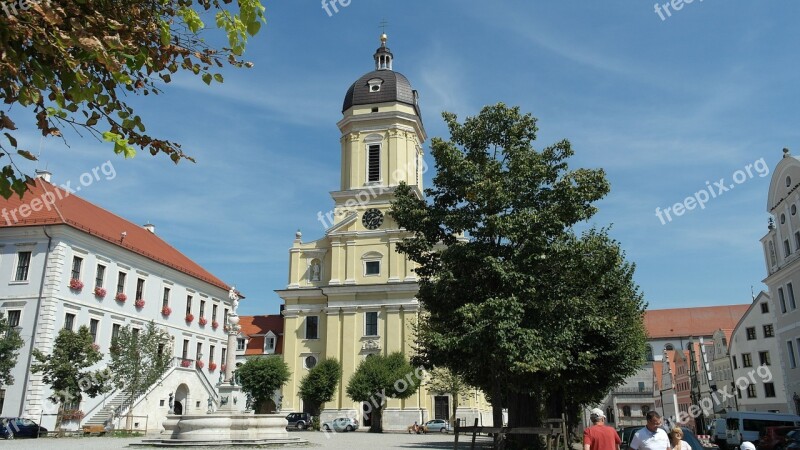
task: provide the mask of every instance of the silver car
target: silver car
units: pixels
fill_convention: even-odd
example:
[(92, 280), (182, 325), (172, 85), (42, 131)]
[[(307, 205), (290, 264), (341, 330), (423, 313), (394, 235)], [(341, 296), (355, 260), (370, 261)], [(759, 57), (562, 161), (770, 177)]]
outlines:
[(446, 420), (438, 419), (430, 420), (423, 425), (426, 427), (427, 432), (434, 432), (439, 431), (437, 432), (445, 433), (449, 432), (450, 428), (449, 424)]
[(353, 431), (359, 428), (358, 422), (354, 419), (345, 417), (340, 417), (322, 424), (321, 428), (326, 431), (344, 432)]

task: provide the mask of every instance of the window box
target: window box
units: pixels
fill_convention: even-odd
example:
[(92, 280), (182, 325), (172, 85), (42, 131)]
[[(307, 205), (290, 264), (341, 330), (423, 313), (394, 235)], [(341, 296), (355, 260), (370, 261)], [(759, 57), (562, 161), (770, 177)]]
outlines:
[(81, 410), (73, 409), (68, 409), (61, 412), (61, 417), (63, 421), (79, 421), (83, 418), (85, 414)]
[(207, 320), (206, 318), (201, 316), (198, 321), (199, 325), (201, 326), (205, 326), (207, 324)]
[(81, 291), (84, 286), (84, 284), (81, 280), (74, 278), (70, 280), (69, 285), (70, 289), (77, 291)]
[(212, 327), (215, 331), (217, 329), (219, 325), (218, 321), (214, 320), (213, 322), (212, 320)]
[(181, 362), (181, 367), (187, 368), (191, 366), (191, 363), (192, 361), (188, 359), (183, 359)]
[(208, 368), (208, 369), (210, 372), (214, 372), (216, 370), (217, 366), (218, 365), (214, 362), (210, 362)]
[(194, 318), (193, 314), (190, 313), (185, 316), (185, 320), (188, 324), (189, 323), (193, 322)]
[(199, 360), (197, 360), (195, 364), (197, 369), (203, 369), (205, 365), (203, 361)]
[(94, 290), (94, 294), (97, 298), (101, 298), (101, 299), (105, 297), (107, 293), (106, 289), (105, 289), (101, 287), (95, 287)]
[(120, 302), (124, 302), (127, 300), (127, 296), (123, 293), (119, 293), (115, 296), (115, 300), (119, 301)]
[(142, 309), (145, 305), (145, 301), (142, 299), (137, 299), (134, 304), (137, 309)]
[(172, 311), (170, 307), (168, 306), (164, 306), (161, 310), (161, 314), (166, 317), (168, 317), (171, 313)]

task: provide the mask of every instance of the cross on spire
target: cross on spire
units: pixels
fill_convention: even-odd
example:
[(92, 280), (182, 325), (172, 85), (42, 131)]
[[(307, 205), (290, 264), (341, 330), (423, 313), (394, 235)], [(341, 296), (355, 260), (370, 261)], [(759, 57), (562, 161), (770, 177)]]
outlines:
[(382, 28), (382, 34), (385, 34), (385, 29), (388, 24), (388, 22), (384, 19), (380, 22), (379, 27)]

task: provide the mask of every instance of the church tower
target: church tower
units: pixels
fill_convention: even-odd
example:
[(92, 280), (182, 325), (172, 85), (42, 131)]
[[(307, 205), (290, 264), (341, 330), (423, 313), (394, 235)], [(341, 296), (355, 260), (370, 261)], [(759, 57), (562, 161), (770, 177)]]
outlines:
[[(346, 386), (361, 361), (372, 354), (387, 354), (399, 350), (411, 355), (412, 329), (420, 308), (416, 296), (418, 289), (412, 263), (397, 251), (397, 244), (407, 235), (388, 214), (395, 190), (401, 181), (415, 187), (421, 196), (424, 166), (422, 146), (426, 138), (418, 102), (418, 95), (405, 76), (393, 70), (394, 56), (387, 46), (387, 35), (380, 36), (381, 44), (373, 56), (375, 69), (357, 79), (346, 92), (338, 126), (341, 132), (341, 176), (338, 190), (331, 192), (333, 206), (331, 211), (317, 215), (325, 234), (319, 240), (305, 241), (298, 231), (290, 252), (288, 288), (276, 292), (284, 299), (285, 337), (284, 357), (293, 375), (283, 390), (282, 412), (309, 411), (298, 394), (301, 379), (323, 358), (336, 358), (343, 366), (343, 376), (332, 401), (324, 405), (322, 421), (344, 416), (357, 417), (361, 426), (369, 426), (371, 406), (354, 402), (346, 396)], [(383, 415), (384, 430), (403, 429), (410, 424), (431, 417), (425, 398), (419, 392), (406, 400), (390, 399)]]

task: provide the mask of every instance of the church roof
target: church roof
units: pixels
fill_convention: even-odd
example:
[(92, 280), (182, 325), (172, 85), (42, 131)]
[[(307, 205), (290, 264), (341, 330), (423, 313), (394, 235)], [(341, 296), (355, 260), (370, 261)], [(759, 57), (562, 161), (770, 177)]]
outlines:
[[(419, 111), (416, 104), (415, 93), (406, 77), (400, 73), (392, 70), (383, 69), (373, 71), (365, 74), (350, 86), (344, 99), (342, 110), (343, 113), (352, 107), (358, 105), (363, 105), (394, 102), (405, 103), (416, 108), (419, 116)], [(370, 90), (369, 80), (378, 79), (382, 80), (379, 90), (374, 92)]]
[(649, 339), (662, 338), (712, 336), (717, 329), (733, 329), (749, 308), (750, 304), (731, 305), (653, 310), (645, 311), (644, 320)]
[(241, 333), (249, 337), (245, 351), (245, 355), (259, 355), (263, 354), (264, 342), (264, 336), (270, 331), (276, 336), (275, 349), (275, 354), (282, 354), (283, 346), (283, 338), (284, 324), (282, 314), (272, 315), (240, 316)]
[[(171, 246), (152, 232), (116, 215), (38, 177), (30, 186), (22, 199), (15, 195), (7, 200), (0, 197), (0, 210), (7, 212), (13, 211), (16, 217), (0, 218), (0, 226), (25, 227), (51, 225), (66, 225), (161, 264), (222, 289), (230, 290), (228, 285)], [(51, 197), (53, 205), (42, 205), (42, 201)], [(20, 209), (26, 210), (26, 217), (22, 217)], [(31, 209), (38, 202), (37, 212)]]

